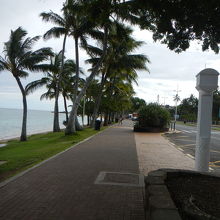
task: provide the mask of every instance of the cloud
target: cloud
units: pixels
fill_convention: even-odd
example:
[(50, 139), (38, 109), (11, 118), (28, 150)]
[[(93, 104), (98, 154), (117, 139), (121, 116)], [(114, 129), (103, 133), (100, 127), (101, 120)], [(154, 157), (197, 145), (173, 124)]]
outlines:
[[(149, 102), (156, 102), (158, 93), (160, 97), (166, 97), (165, 102), (173, 105), (173, 99), (174, 91), (178, 84), (181, 91), (180, 95), (183, 99), (192, 93), (196, 95), (195, 84), (195, 75), (206, 67), (213, 68), (220, 71), (220, 57), (211, 51), (205, 52), (201, 52), (201, 46), (197, 42), (193, 42), (188, 50), (179, 54), (169, 50), (166, 46), (152, 40), (152, 33), (145, 31), (140, 31), (136, 25), (134, 28), (135, 31), (133, 35), (137, 40), (141, 40), (146, 43), (134, 53), (146, 54), (151, 62), (148, 66), (150, 73), (139, 71), (139, 86), (134, 86), (137, 95)], [(11, 31), (21, 26), (28, 31), (28, 36), (43, 35), (53, 24), (43, 22), (39, 16), (40, 12), (52, 10), (59, 14), (64, 1), (56, 0), (30, 0), (32, 1), (23, 0), (15, 1), (1, 0), (0, 17), (1, 21), (0, 52), (3, 50), (3, 42), (7, 42)], [(22, 107), (20, 92), (16, 83), (12, 75), (6, 72), (0, 72), (0, 107)], [(39, 101), (40, 92), (37, 92), (28, 97), (29, 107), (33, 108), (53, 110), (53, 101)], [(58, 39), (53, 39), (46, 41), (41, 39), (34, 48), (38, 48), (47, 46), (51, 47), (58, 53), (62, 48), (62, 38)], [(72, 38), (67, 38), (66, 58), (74, 58), (74, 42)], [(31, 73), (27, 79), (21, 81), (25, 85), (31, 81), (41, 78), (43, 74), (39, 73)], [(85, 51), (80, 50), (80, 64), (85, 71), (90, 67), (84, 64), (84, 60), (88, 58)]]

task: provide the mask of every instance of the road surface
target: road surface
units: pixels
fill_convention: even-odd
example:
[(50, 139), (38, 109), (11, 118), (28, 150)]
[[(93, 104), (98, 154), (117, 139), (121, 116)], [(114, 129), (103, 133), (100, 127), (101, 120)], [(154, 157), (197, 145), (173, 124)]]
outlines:
[[(197, 130), (196, 132), (196, 127), (192, 126), (182, 125), (177, 124), (176, 126), (176, 130), (180, 132), (176, 133), (166, 134), (166, 137), (173, 143), (182, 151), (190, 157), (193, 158), (195, 157), (196, 136)], [(220, 174), (220, 131), (212, 130), (211, 133), (210, 154), (210, 167), (213, 172)]]

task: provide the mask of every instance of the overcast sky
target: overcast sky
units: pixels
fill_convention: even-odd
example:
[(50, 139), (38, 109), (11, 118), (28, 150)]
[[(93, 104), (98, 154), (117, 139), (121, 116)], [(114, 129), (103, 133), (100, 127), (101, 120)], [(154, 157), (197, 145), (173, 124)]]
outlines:
[[(187, 51), (180, 54), (171, 51), (164, 45), (153, 42), (151, 33), (146, 31), (141, 31), (136, 27), (134, 27), (134, 37), (138, 40), (144, 41), (145, 45), (135, 52), (147, 55), (151, 62), (148, 66), (150, 73), (144, 72), (139, 72), (138, 86), (134, 85), (136, 96), (144, 99), (148, 102), (156, 102), (158, 94), (160, 98), (160, 103), (174, 105), (173, 98), (178, 85), (180, 91), (179, 94), (181, 99), (188, 97), (192, 94), (199, 96), (195, 88), (196, 80), (195, 75), (206, 67), (213, 68), (220, 72), (220, 56), (211, 51), (207, 52), (201, 52), (201, 45), (195, 42), (192, 45)], [(42, 22), (39, 16), (41, 12), (51, 10), (59, 14), (62, 6), (62, 0), (21, 0), (17, 1), (7, 0), (1, 0), (0, 15), (1, 26), (0, 41), (0, 52), (2, 56), (3, 43), (7, 41), (11, 31), (21, 26), (28, 31), (28, 35), (32, 37), (38, 35), (43, 35), (53, 25), (51, 24)], [(9, 108), (22, 108), (22, 102), (20, 92), (14, 78), (7, 72), (0, 72), (0, 107)], [(44, 92), (44, 88), (28, 96), (28, 105), (29, 109), (53, 110), (53, 101), (46, 100), (42, 101), (39, 100), (40, 95)], [(46, 46), (52, 47), (56, 53), (62, 49), (62, 39), (56, 40), (52, 39), (47, 41), (40, 40), (35, 47), (38, 48)], [(67, 42), (67, 49), (66, 54), (67, 58), (74, 58), (74, 44), (73, 40), (69, 38)], [(43, 75), (39, 73), (31, 73), (27, 79), (22, 81), (24, 85), (31, 81), (38, 79)], [(87, 57), (84, 51), (80, 51), (80, 64), (86, 72), (88, 66), (85, 66), (84, 61)], [(63, 103), (60, 101), (61, 111)]]

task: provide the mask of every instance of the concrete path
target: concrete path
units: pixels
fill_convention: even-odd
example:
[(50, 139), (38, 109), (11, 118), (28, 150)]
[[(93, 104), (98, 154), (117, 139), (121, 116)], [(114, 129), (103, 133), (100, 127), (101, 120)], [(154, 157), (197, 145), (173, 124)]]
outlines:
[(133, 122), (126, 120), (121, 126), (117, 125), (108, 129), (85, 142), (50, 160), (4, 186), (0, 190), (0, 220), (10, 220), (14, 219), (21, 220), (74, 220), (144, 220), (144, 214), (143, 189), (141, 176), (135, 175), (141, 173), (146, 175), (149, 171), (165, 167), (191, 169), (193, 168), (193, 160), (185, 155), (174, 147), (163, 137), (159, 134), (135, 133), (135, 136), (132, 128)]

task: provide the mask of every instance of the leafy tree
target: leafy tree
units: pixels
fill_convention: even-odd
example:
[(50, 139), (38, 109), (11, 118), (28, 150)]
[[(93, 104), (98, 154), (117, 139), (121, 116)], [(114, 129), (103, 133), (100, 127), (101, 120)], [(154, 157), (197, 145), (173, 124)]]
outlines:
[(143, 29), (151, 30), (153, 33), (153, 39), (158, 40), (167, 45), (169, 49), (179, 52), (185, 51), (190, 45), (190, 41), (197, 40), (202, 41), (202, 49), (206, 50), (210, 48), (217, 53), (219, 52), (220, 34), (220, 5), (218, 0), (189, 0), (150, 0), (131, 0), (127, 1), (120, 1), (118, 12), (123, 19), (127, 20), (133, 24), (138, 24)]
[(5, 70), (11, 72), (17, 83), (21, 92), (23, 100), (23, 114), (22, 129), (20, 139), (22, 141), (26, 141), (27, 139), (26, 124), (27, 126), (27, 107), (26, 92), (20, 78), (25, 78), (29, 76), (29, 71), (47, 71), (47, 66), (41, 63), (49, 58), (47, 57), (52, 54), (50, 48), (42, 48), (32, 52), (33, 45), (38, 41), (40, 37), (38, 36), (32, 38), (28, 37), (26, 39), (27, 32), (20, 27), (14, 31), (11, 31), (10, 38), (4, 45), (4, 50), (3, 52), (5, 56), (4, 57), (0, 56), (0, 71)]
[(131, 112), (138, 112), (138, 110), (142, 107), (146, 106), (146, 103), (144, 99), (141, 99), (137, 97), (131, 97), (131, 101), (132, 105), (131, 108)]
[(151, 127), (160, 128), (166, 128), (170, 120), (170, 115), (168, 111), (164, 108), (159, 105), (154, 103), (151, 103), (147, 105), (140, 108), (138, 112), (138, 127), (143, 128)]
[(212, 114), (213, 120), (218, 121), (219, 119), (220, 103), (220, 91), (216, 90), (215, 92), (214, 90), (213, 97), (213, 109)]
[(187, 121), (196, 121), (198, 108), (198, 99), (194, 96), (191, 94), (189, 98), (187, 98), (183, 99), (181, 103), (178, 107), (180, 115), (180, 119)]

